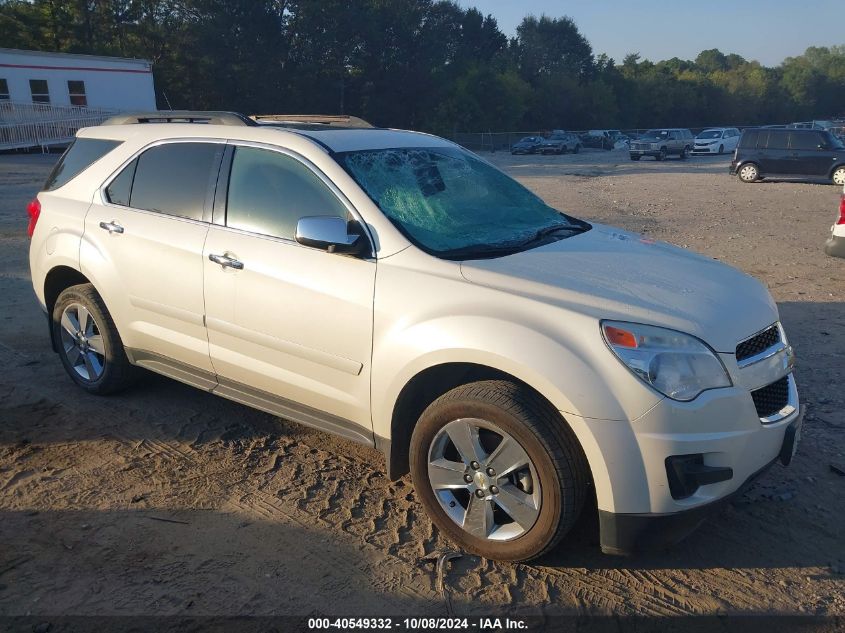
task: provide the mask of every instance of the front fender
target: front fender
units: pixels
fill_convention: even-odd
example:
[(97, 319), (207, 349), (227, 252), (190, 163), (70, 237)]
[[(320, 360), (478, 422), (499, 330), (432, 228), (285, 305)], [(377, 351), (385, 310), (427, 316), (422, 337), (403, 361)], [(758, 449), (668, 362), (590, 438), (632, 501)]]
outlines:
[(630, 420), (643, 413), (660, 400), (660, 396), (644, 387), (604, 348), (598, 352), (607, 355), (603, 362), (596, 362), (596, 352), (589, 343), (570, 346), (560, 340), (526, 325), (493, 317), (444, 315), (398, 329), (376, 342), (373, 355), (373, 418), (376, 436), (389, 437), (394, 406), (404, 386), (423, 370), (447, 363), (470, 363), (487, 367), (506, 373), (529, 385), (541, 394), (561, 413), (608, 420)]

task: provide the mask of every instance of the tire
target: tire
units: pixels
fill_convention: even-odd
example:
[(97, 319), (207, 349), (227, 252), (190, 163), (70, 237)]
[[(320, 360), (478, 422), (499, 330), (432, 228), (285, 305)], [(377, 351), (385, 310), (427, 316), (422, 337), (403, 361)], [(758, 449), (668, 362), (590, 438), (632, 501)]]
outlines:
[(578, 154), (580, 151), (581, 147), (580, 145), (576, 145), (573, 150), (573, 154)]
[(136, 377), (136, 369), (129, 363), (123, 344), (112, 319), (101, 297), (90, 283), (68, 287), (60, 294), (54, 306), (51, 317), (51, 334), (62, 363), (69, 376), (80, 387), (91, 394), (104, 395), (120, 391), (131, 385)]
[[(410, 471), (418, 495), (432, 520), (453, 542), (464, 550), (494, 560), (525, 561), (541, 556), (553, 548), (572, 528), (581, 512), (587, 491), (588, 466), (577, 439), (556, 410), (525, 386), (506, 381), (492, 380), (472, 383), (457, 387), (439, 398), (424, 411), (413, 432), (410, 447)], [(465, 438), (463, 457), (452, 437)], [(462, 527), (468, 516), (477, 521), (470, 529)], [(503, 446), (508, 446), (507, 453), (496, 453)], [(491, 469), (497, 464), (501, 466), (499, 474)], [(440, 485), (432, 484), (432, 472)]]
[(759, 169), (754, 163), (747, 163), (738, 168), (737, 175), (740, 180), (745, 183), (752, 183), (756, 181), (760, 178)]
[(641, 156), (639, 155), (631, 155), (630, 158), (633, 161), (639, 161), (641, 158)]
[(659, 154), (654, 158), (658, 161), (664, 161), (667, 157), (667, 150), (665, 147), (661, 147)]
[(687, 153), (689, 150), (688, 146), (685, 146), (681, 151), (679, 158), (681, 160), (685, 160), (687, 157)]
[(845, 166), (840, 166), (835, 169), (831, 177), (832, 182), (836, 185), (841, 186), (845, 185)]
[(719, 155), (722, 155), (724, 152), (724, 145), (720, 145), (719, 148), (719, 152), (718, 150)]

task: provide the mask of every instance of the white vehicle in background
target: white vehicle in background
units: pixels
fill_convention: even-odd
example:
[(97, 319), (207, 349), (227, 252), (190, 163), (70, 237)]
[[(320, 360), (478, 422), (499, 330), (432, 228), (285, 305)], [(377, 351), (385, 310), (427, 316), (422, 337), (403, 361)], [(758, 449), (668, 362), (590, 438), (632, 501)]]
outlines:
[(740, 138), (740, 131), (736, 128), (709, 128), (704, 130), (695, 137), (694, 146), (692, 152), (694, 154), (721, 154), (733, 152), (735, 150)]
[(845, 258), (845, 191), (844, 189), (840, 201), (838, 218), (835, 223), (831, 228), (831, 234), (825, 245), (825, 253), (831, 256)]

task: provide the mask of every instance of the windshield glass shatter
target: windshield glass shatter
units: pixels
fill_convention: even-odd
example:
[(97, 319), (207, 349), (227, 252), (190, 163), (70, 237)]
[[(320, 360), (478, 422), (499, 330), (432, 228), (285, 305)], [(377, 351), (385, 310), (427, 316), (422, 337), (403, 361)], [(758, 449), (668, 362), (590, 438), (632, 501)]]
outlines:
[[(470, 257), (472, 249), (493, 251), (512, 246), (516, 249), (537, 245), (535, 237), (546, 229), (553, 227), (583, 231), (590, 226), (548, 206), (537, 196), (508, 176), (469, 152), (460, 148), (405, 148), (348, 152), (336, 155), (338, 161), (358, 183), (389, 219), (411, 240), (428, 252), (446, 256), (455, 250)], [(549, 240), (559, 239), (569, 234), (542, 233)]]

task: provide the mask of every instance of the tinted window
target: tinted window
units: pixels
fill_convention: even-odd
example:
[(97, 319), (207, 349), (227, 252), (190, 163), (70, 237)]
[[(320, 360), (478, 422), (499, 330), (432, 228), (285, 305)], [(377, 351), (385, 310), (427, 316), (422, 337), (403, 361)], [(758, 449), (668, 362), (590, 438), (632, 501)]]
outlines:
[(69, 99), (71, 104), (77, 106), (87, 106), (87, 100), (84, 81), (78, 80), (67, 80)]
[(757, 130), (744, 131), (739, 143), (739, 147), (744, 148), (752, 148), (756, 147), (759, 134)]
[(46, 80), (29, 80), (30, 85), (31, 95), (33, 103), (50, 103), (48, 84)]
[(782, 150), (788, 149), (788, 139), (789, 133), (785, 130), (771, 130), (768, 136), (767, 149)]
[(267, 150), (243, 147), (238, 147), (235, 152), (229, 181), (226, 222), (227, 226), (270, 236), (293, 239), (298, 220), (306, 216), (327, 215), (348, 218), (347, 209), (319, 178), (309, 169), (298, 161), (284, 154)]
[(106, 190), (106, 198), (112, 203), (124, 206), (129, 206), (133, 179), (138, 161), (135, 159), (121, 171), (121, 172), (109, 185)]
[(790, 132), (790, 148), (793, 149), (806, 151), (813, 150), (813, 151), (817, 150), (819, 145), (823, 143), (823, 139), (818, 133), (812, 132)]
[(79, 138), (71, 144), (59, 160), (45, 183), (44, 190), (49, 191), (61, 187), (107, 153), (120, 144), (119, 141), (95, 139)]
[(216, 176), (212, 168), (217, 166), (224, 146), (212, 143), (171, 143), (149, 149), (139, 157), (131, 190), (130, 207), (147, 210), (198, 220), (203, 219), (203, 208), (207, 194)]

